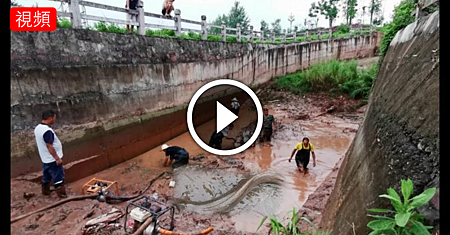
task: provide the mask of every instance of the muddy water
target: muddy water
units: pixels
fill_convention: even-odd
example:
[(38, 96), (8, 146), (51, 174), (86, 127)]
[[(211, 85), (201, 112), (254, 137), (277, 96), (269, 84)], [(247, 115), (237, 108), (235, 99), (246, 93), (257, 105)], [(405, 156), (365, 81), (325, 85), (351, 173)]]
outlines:
[[(344, 154), (354, 136), (343, 134), (342, 130), (346, 128), (358, 128), (354, 123), (345, 121), (338, 118), (322, 117), (304, 122), (295, 121), (287, 117), (287, 113), (283, 110), (269, 105), (271, 113), (280, 120), (281, 124), (270, 143), (257, 143), (255, 147), (234, 156), (233, 158), (243, 159), (246, 169), (250, 170), (250, 175), (256, 175), (265, 172), (276, 172), (282, 175), (284, 183), (280, 185), (266, 184), (257, 185), (229, 213), (237, 231), (254, 232), (264, 215), (273, 214), (281, 218), (294, 207), (299, 208), (304, 204), (310, 194), (315, 190), (331, 171), (335, 164)], [(229, 170), (203, 170), (199, 168), (195, 169), (190, 167), (176, 172), (176, 179), (179, 185), (175, 188), (174, 197), (200, 202), (213, 199), (232, 189), (244, 176)], [(289, 164), (288, 160), (294, 147), (304, 136), (308, 136), (315, 147), (317, 160), (317, 167), (312, 167), (312, 158), (309, 164), (310, 172), (306, 175), (300, 174), (296, 168), (294, 158)], [(188, 209), (200, 211), (194, 206), (189, 206)], [(249, 124), (250, 119), (244, 120)]]

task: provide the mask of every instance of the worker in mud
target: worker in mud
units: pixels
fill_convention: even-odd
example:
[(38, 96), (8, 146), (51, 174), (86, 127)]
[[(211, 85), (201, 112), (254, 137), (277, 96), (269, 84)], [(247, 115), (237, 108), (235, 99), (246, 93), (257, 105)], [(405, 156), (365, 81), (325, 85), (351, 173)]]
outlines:
[(309, 142), (309, 138), (305, 137), (304, 137), (302, 141), (296, 145), (289, 159), (289, 163), (294, 155), (296, 151), (297, 153), (295, 159), (297, 167), (301, 174), (303, 171), (305, 175), (309, 169), (307, 167), (310, 160), (310, 153), (312, 153), (313, 161), (313, 167), (317, 166), (316, 165), (316, 158), (313, 145)]
[(212, 134), (208, 145), (213, 148), (218, 149), (222, 149), (222, 146), (221, 145), (224, 138), (234, 140), (234, 142), (236, 142), (238, 141), (234, 138), (228, 137), (228, 132), (234, 128), (234, 124), (230, 124), (221, 131), (217, 133), (215, 130)]
[(231, 101), (231, 107), (230, 111), (234, 113), (234, 114), (238, 116), (239, 111), (240, 107), (240, 105), (237, 98), (235, 96)]
[(165, 159), (164, 163), (164, 167), (165, 167), (172, 164), (172, 168), (175, 168), (188, 164), (189, 160), (189, 154), (184, 148), (176, 146), (170, 146), (166, 144), (162, 144), (161, 151), (165, 152), (166, 159)]
[(176, 0), (165, 0), (163, 1), (162, 10), (162, 15), (167, 17), (170, 18), (171, 18), (171, 17), (170, 13), (174, 10), (173, 3)]
[(64, 184), (65, 176), (63, 165), (63, 154), (61, 142), (54, 131), (51, 126), (56, 122), (56, 112), (52, 110), (47, 110), (42, 113), (42, 118), (41, 123), (36, 126), (34, 130), (35, 137), (39, 155), (43, 164), (42, 190), (43, 195), (51, 195), (50, 184), (52, 180), (55, 188), (55, 191), (60, 198), (66, 198), (67, 196)]
[(277, 126), (275, 119), (273, 115), (269, 114), (269, 112), (268, 108), (263, 108), (263, 125), (260, 138), (260, 142), (269, 141), (271, 141), (271, 137), (274, 129), (275, 131)]

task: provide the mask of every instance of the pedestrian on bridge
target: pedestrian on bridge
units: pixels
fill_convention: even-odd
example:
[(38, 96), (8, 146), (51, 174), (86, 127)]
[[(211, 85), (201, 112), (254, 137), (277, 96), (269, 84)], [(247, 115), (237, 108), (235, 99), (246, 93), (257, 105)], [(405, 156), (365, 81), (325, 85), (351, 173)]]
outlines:
[(302, 141), (296, 145), (289, 159), (290, 163), (296, 151), (297, 153), (295, 159), (298, 169), (300, 173), (304, 172), (305, 175), (309, 169), (307, 167), (310, 160), (310, 153), (312, 153), (313, 159), (313, 165), (315, 168), (316, 164), (316, 158), (313, 145), (309, 142), (309, 138), (305, 137), (304, 137)]
[(52, 180), (55, 188), (55, 191), (60, 198), (66, 198), (67, 196), (64, 184), (65, 176), (62, 159), (63, 155), (62, 146), (61, 142), (54, 131), (51, 126), (56, 122), (56, 112), (49, 110), (43, 111), (41, 123), (36, 126), (34, 130), (35, 137), (39, 155), (43, 164), (42, 191), (43, 195), (51, 195), (50, 184)]
[(170, 12), (171, 13), (174, 9), (173, 4), (174, 0), (164, 0), (162, 7), (162, 15), (164, 16), (168, 16), (166, 17), (171, 18)]
[[(125, 6), (128, 12), (131, 8), (131, 10), (137, 10), (139, 0), (126, 0), (126, 6)], [(137, 22), (137, 14), (136, 14), (129, 12), (127, 14), (127, 19), (128, 21)], [(127, 23), (127, 30), (129, 34), (133, 33), (134, 25), (131, 25), (131, 28)]]
[(177, 146), (170, 146), (166, 144), (162, 144), (161, 151), (165, 152), (165, 154), (166, 158), (164, 162), (164, 166), (167, 166), (172, 164), (172, 168), (175, 168), (188, 164), (189, 160), (189, 154), (184, 148)]

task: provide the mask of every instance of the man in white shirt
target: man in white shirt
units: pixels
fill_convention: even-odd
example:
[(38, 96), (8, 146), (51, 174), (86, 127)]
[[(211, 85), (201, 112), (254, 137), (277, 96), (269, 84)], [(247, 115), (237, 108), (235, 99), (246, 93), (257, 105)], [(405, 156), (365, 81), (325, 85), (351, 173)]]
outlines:
[(53, 180), (55, 191), (59, 197), (66, 198), (67, 196), (64, 184), (65, 177), (62, 158), (63, 156), (62, 146), (61, 142), (51, 127), (56, 121), (56, 112), (51, 110), (43, 111), (41, 123), (35, 127), (34, 132), (39, 153), (41, 160), (43, 163), (42, 192), (43, 195), (50, 195), (50, 182)]

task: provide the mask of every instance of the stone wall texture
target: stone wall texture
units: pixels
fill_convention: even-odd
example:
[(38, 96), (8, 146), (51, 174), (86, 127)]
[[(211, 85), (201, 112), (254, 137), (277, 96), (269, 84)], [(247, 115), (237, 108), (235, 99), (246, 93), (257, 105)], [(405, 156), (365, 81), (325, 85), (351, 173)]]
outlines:
[[(397, 33), (390, 45), (382, 64), (371, 94), (363, 123), (353, 141), (341, 166), (334, 190), (331, 195), (324, 212), (321, 227), (332, 230), (332, 234), (369, 234), (367, 223), (371, 220), (366, 215), (369, 208), (392, 208), (388, 199), (379, 198), (378, 195), (385, 194), (388, 187), (392, 187), (400, 193), (400, 180), (410, 178), (414, 184), (414, 196), (420, 193), (426, 188), (439, 186), (439, 79), (439, 11), (434, 14), (416, 21)], [(418, 210), (426, 216), (428, 225), (439, 225), (439, 206), (437, 193), (430, 203)]]
[(272, 78), (297, 71), (317, 62), (335, 59), (348, 59), (373, 55), (379, 43), (378, 34), (339, 39), (279, 45), (265, 44), (233, 43), (202, 41), (100, 32), (80, 29), (58, 29), (54, 32), (11, 32), (11, 143), (12, 177), (40, 170), (40, 163), (35, 144), (32, 129), (40, 122), (42, 110), (53, 109), (59, 113), (55, 129), (63, 143), (66, 162), (71, 162), (98, 156), (99, 161), (106, 167), (119, 163), (146, 151), (186, 131), (185, 109), (191, 97), (198, 88), (210, 81), (222, 78), (238, 80), (254, 88), (268, 81)]

